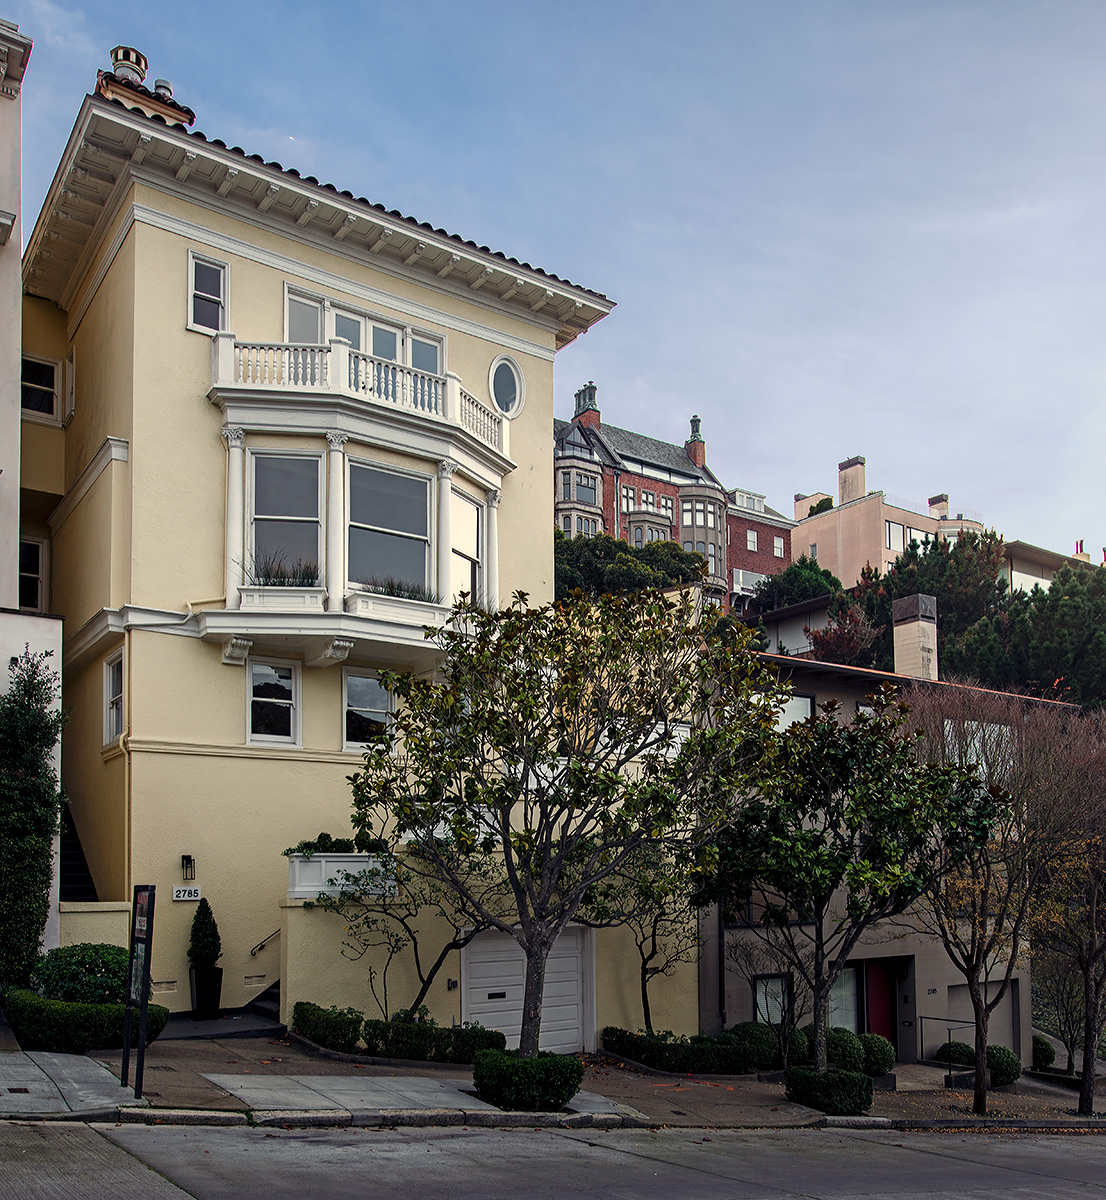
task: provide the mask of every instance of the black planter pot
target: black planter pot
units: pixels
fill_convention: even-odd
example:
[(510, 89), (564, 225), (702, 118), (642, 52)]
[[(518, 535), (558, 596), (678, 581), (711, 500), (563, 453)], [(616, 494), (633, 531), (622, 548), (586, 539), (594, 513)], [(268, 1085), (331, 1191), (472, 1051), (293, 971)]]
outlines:
[(190, 986), (193, 1017), (197, 1020), (216, 1020), (220, 1014), (220, 999), (223, 968), (217, 967), (194, 967), (189, 969)]

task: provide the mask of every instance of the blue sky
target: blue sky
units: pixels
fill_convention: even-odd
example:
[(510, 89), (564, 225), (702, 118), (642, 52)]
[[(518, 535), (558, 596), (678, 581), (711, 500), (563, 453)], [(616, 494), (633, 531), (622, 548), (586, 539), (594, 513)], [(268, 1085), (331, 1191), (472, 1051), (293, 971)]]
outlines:
[(78, 108), (115, 43), (136, 45), (197, 115), (197, 129), (606, 293), (619, 307), (557, 358), (557, 415), (570, 416), (574, 389), (594, 378), (605, 421), (682, 443), (692, 412), (702, 416), (709, 463), (725, 482), (765, 492), (771, 505), (790, 515), (793, 492), (836, 491), (836, 462), (859, 453), (867, 458), (867, 485), (917, 502), (948, 491), (953, 511), (977, 512), (1003, 535), (1070, 553), (1079, 537), (1097, 563), (1106, 545), (1106, 336), (1106, 4), (1098, 0), (736, 0), (729, 3), (565, 0), (555, 6), (495, 1), (303, 4), (194, 0), (184, 7), (0, 0), (0, 12), (36, 41), (24, 89), (24, 206), (37, 215)]

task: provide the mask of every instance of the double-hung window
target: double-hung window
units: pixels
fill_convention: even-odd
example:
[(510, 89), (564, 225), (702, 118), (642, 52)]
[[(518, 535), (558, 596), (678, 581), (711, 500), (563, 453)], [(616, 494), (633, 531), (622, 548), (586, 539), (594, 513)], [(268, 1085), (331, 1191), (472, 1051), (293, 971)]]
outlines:
[(430, 544), (430, 492), (428, 479), (351, 462), (349, 476), (349, 521), (348, 570), (350, 583), (374, 587), (390, 582), (417, 588), (427, 588)]
[(249, 711), (248, 718), (249, 742), (261, 744), (299, 744), (300, 733), (299, 706), (300, 677), (298, 663), (250, 658), (249, 663)]
[(673, 511), (673, 499), (669, 496), (660, 496), (660, 509), (662, 514), (666, 516), (670, 523), (673, 521), (674, 514)]
[(54, 421), (60, 419), (59, 391), (62, 372), (60, 362), (33, 357), (24, 356), (21, 361), (21, 409), (23, 414), (39, 420)]
[(450, 599), (455, 600), (462, 591), (467, 592), (473, 601), (480, 599), (482, 547), (481, 524), (481, 507), (457, 491), (451, 494), (451, 533), (452, 541)]
[(775, 536), (773, 540), (773, 552), (775, 557), (780, 558), (784, 558), (784, 538), (780, 536)]
[(320, 458), (316, 456), (258, 453), (253, 454), (252, 521), (251, 560), (248, 573), (251, 583), (257, 586), (316, 586), (320, 578)]
[(189, 271), (188, 328), (210, 334), (226, 329), (227, 267), (225, 263), (197, 255), (189, 251)]
[(577, 474), (576, 481), (576, 496), (577, 502), (595, 505), (597, 501), (597, 482), (595, 476), (581, 474)]
[(104, 704), (104, 745), (108, 746), (116, 742), (123, 733), (123, 700), (124, 688), (123, 651), (121, 647), (104, 661), (103, 674)]
[(394, 710), (391, 695), (381, 684), (374, 674), (346, 669), (344, 676), (344, 711), (343, 744), (345, 749), (359, 749), (376, 741), (391, 722)]
[(754, 529), (747, 529), (747, 550), (753, 552), (758, 551), (758, 531)]
[(755, 1020), (759, 1022), (779, 1026), (791, 1019), (791, 1004), (790, 1000), (791, 984), (790, 976), (782, 974), (757, 976), (754, 982), (755, 1004)]
[(635, 488), (623, 485), (622, 492), (623, 511), (628, 512), (633, 511), (635, 507)]

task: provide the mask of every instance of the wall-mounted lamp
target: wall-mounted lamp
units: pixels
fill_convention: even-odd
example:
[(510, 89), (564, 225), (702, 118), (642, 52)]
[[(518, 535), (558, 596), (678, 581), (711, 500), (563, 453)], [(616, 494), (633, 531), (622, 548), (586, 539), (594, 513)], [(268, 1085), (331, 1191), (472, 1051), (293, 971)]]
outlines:
[(184, 854), (181, 858), (181, 866), (183, 879), (187, 881), (195, 879), (195, 860), (192, 855)]

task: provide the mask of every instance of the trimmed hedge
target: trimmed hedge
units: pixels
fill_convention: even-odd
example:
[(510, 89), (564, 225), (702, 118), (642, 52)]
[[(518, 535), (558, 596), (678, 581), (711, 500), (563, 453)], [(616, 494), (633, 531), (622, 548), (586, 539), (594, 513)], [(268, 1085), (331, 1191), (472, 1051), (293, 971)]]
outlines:
[[(86, 1054), (89, 1050), (121, 1047), (124, 1041), (125, 1004), (74, 1003), (45, 998), (27, 990), (11, 989), (3, 997), (4, 1012), (23, 1050), (78, 1054)], [(169, 1015), (169, 1009), (150, 1003), (147, 1014), (147, 1044), (157, 1038), (164, 1029)], [(137, 1041), (137, 1021), (132, 1028), (132, 1037)]]
[(986, 1049), (987, 1064), (991, 1077), (991, 1087), (997, 1087), (1014, 1083), (1021, 1077), (1023, 1069), (1021, 1061), (1014, 1052), (1000, 1045), (988, 1045)]
[(747, 1047), (752, 1067), (760, 1072), (774, 1069), (781, 1065), (780, 1041), (774, 1028), (762, 1022), (746, 1021), (734, 1025), (728, 1032), (728, 1036), (737, 1040), (739, 1044)]
[(97, 943), (81, 943), (49, 950), (35, 967), (31, 977), (31, 988), (48, 999), (87, 1004), (122, 1004), (126, 998), (128, 979), (129, 949), (116, 945)]
[(974, 1048), (969, 1044), (958, 1041), (951, 1041), (943, 1044), (939, 1047), (934, 1056), (935, 1060), (941, 1063), (974, 1067), (976, 1061)]
[(875, 1033), (865, 1033), (858, 1036), (864, 1055), (864, 1072), (872, 1078), (888, 1074), (893, 1071), (896, 1059), (894, 1048), (889, 1040)]
[(828, 1115), (861, 1115), (872, 1105), (873, 1093), (871, 1077), (863, 1073), (836, 1069), (821, 1073), (806, 1067), (791, 1067), (785, 1071), (786, 1096), (790, 1101), (824, 1112)]
[(325, 1009), (310, 1002), (300, 1001), (294, 1005), (292, 1022), (294, 1030), (306, 1038), (325, 1048), (342, 1053), (351, 1053), (355, 1051), (365, 1014), (351, 1008), (340, 1009), (335, 1006)]
[(604, 1049), (656, 1070), (684, 1074), (746, 1074), (754, 1070), (752, 1055), (747, 1043), (732, 1034), (724, 1034), (716, 1039), (701, 1037), (688, 1038), (667, 1032), (651, 1034), (635, 1033), (616, 1027), (605, 1027), (601, 1035), (601, 1042)]
[(1032, 1040), (1032, 1062), (1034, 1070), (1043, 1071), (1048, 1070), (1054, 1064), (1056, 1052), (1054, 1047), (1048, 1039), (1040, 1035), (1034, 1034)]
[(388, 1022), (370, 1019), (364, 1022), (361, 1033), (367, 1054), (384, 1057), (463, 1064), (474, 1063), (476, 1054), (484, 1049), (505, 1050), (506, 1039), (503, 1033), (472, 1023), (450, 1027), (441, 1027), (428, 1023)]
[(865, 1055), (863, 1046), (858, 1036), (850, 1030), (835, 1027), (827, 1030), (827, 1057), (839, 1071), (864, 1073), (865, 1068)]
[(540, 1054), (537, 1058), (518, 1059), (516, 1052), (486, 1048), (475, 1055), (473, 1076), (475, 1088), (480, 1098), (503, 1109), (529, 1111), (561, 1111), (578, 1091), (584, 1075), (584, 1066), (581, 1060), (571, 1055)]

